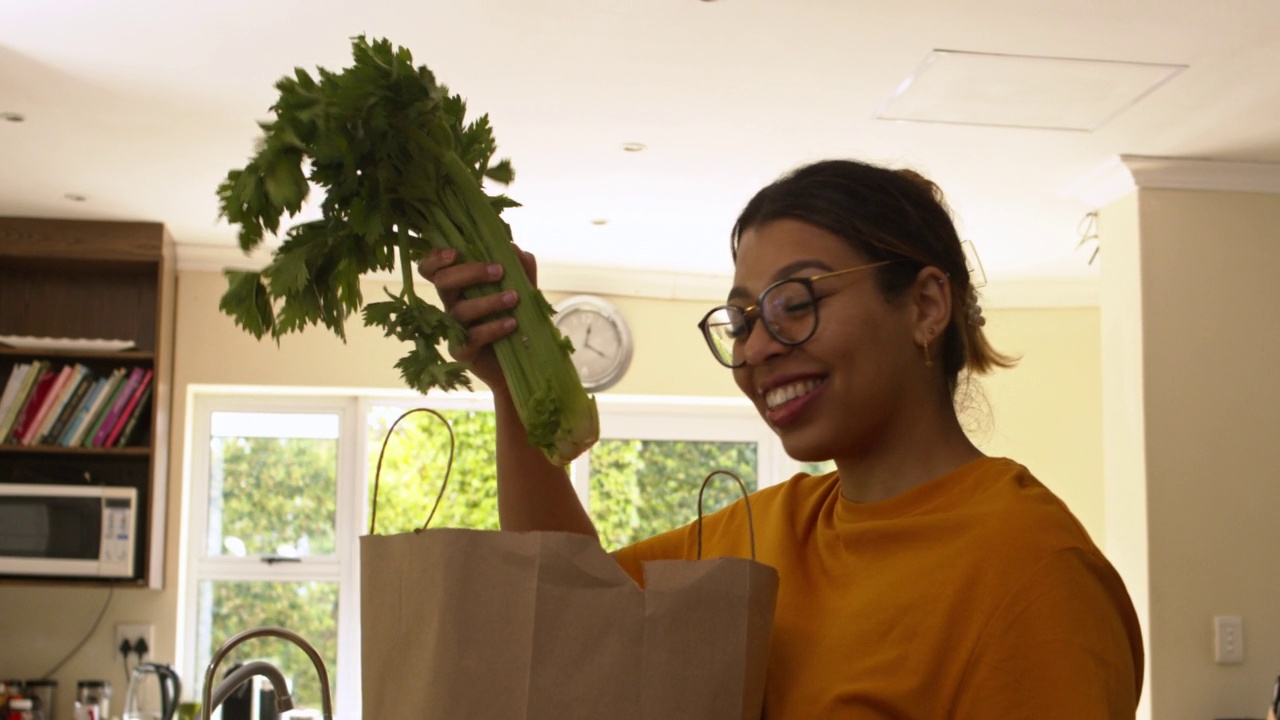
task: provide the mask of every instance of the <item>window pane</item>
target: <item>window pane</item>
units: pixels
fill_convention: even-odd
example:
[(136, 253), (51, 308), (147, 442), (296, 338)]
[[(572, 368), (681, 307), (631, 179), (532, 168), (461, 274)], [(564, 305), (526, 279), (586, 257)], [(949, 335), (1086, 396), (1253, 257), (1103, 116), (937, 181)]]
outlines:
[[(707, 475), (717, 470), (727, 470), (737, 475), (751, 492), (757, 488), (757, 448), (755, 443), (736, 442), (613, 440), (607, 439), (597, 443), (590, 451), (590, 502), (591, 514), (605, 548), (612, 550), (696, 520), (699, 489)], [(703, 513), (709, 514), (740, 498), (742, 493), (732, 478), (720, 474), (707, 485), (703, 500)]]
[[(438, 418), (428, 412), (412, 412), (396, 424), (395, 433), (386, 444), (380, 475), (376, 474), (379, 455), (390, 427), (407, 408), (392, 406), (371, 408), (369, 420), (369, 509), (373, 508), (374, 478), (378, 479), (376, 530), (380, 535), (407, 532), (422, 526), (430, 516), (448, 466), (450, 443), (449, 432)], [(455, 527), (498, 530), (495, 436), (495, 419), (492, 411), (442, 410), (442, 414), (452, 427), (456, 448), (446, 490), (431, 521), (430, 527)], [(369, 528), (367, 517), (362, 532)]]
[(337, 474), (337, 414), (238, 413), (213, 412), (210, 446), (209, 517), (206, 551), (210, 556), (235, 556), (280, 555), (293, 557), (326, 556), (334, 554)]
[[(204, 581), (199, 583), (197, 617), (197, 667), (202, 675), (215, 650), (235, 634), (254, 627), (267, 626), (282, 627), (298, 634), (315, 647), (325, 664), (331, 684), (337, 676), (337, 632), (338, 586), (337, 582), (320, 582)], [(290, 684), (295, 701), (299, 707), (320, 708), (322, 695), (316, 670), (307, 655), (293, 643), (279, 638), (255, 638), (241, 643), (226, 656), (219, 665), (219, 680), (238, 662), (265, 660), (278, 668)]]

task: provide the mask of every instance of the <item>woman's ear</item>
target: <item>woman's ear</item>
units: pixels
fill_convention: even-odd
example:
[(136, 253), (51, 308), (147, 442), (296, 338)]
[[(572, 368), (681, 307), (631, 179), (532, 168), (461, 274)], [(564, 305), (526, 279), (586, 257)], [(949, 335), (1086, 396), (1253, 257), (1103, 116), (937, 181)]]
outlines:
[(952, 305), (952, 297), (949, 277), (935, 266), (926, 266), (919, 272), (911, 290), (912, 308), (914, 316), (914, 330), (917, 343), (921, 345), (929, 344), (943, 336), (951, 317)]

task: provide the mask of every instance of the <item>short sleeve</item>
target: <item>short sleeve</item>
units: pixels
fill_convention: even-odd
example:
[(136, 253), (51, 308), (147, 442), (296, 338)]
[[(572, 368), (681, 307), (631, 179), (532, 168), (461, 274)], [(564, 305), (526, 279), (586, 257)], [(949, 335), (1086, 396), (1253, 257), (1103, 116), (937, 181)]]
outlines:
[(1001, 605), (969, 661), (951, 717), (959, 719), (1002, 718), (1072, 719), (1085, 718), (1134, 718), (1143, 678), (1143, 650), (1139, 625), (1130, 600), (1118, 573), (1094, 550), (1071, 548), (1057, 551), (1035, 568)]

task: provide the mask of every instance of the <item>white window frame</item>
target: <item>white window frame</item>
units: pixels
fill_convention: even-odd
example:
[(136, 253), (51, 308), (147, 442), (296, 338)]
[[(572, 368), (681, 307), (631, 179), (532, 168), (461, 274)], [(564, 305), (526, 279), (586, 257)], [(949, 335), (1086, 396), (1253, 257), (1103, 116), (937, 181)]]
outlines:
[[(184, 675), (197, 679), (192, 687), (202, 688), (205, 668), (196, 666), (197, 593), (200, 581), (305, 580), (336, 581), (339, 585), (337, 648), (342, 661), (331, 681), (336, 698), (335, 717), (359, 718), (361, 706), (359, 568), (358, 538), (367, 533), (364, 523), (369, 475), (365, 459), (379, 448), (369, 448), (367, 424), (373, 406), (428, 407), (438, 410), (494, 410), (490, 393), (433, 393), (425, 397), (403, 391), (339, 392), (329, 389), (275, 388), (238, 388), (202, 386), (190, 388), (183, 515), (187, 520), (181, 534), (180, 602), (177, 647)], [(209, 447), (211, 413), (218, 412), (325, 412), (339, 414), (337, 540), (334, 557), (275, 564), (204, 556), (208, 513), (210, 456)], [(667, 441), (756, 442), (758, 488), (782, 482), (797, 471), (800, 465), (786, 455), (776, 437), (745, 399), (600, 395), (596, 395), (602, 438)], [(580, 501), (589, 509), (589, 459), (585, 455), (572, 463), (571, 476)], [(319, 698), (300, 698), (307, 705), (317, 705)]]
[[(344, 570), (359, 556), (357, 526), (362, 520), (363, 503), (355, 493), (361, 489), (345, 478), (361, 477), (359, 448), (353, 442), (364, 429), (356, 423), (361, 417), (355, 397), (319, 396), (257, 392), (195, 393), (190, 406), (187, 487), (183, 498), (188, 498), (183, 531), (183, 562), (179, 637), (189, 639), (179, 645), (183, 676), (197, 679), (192, 687), (203, 689), (206, 667), (197, 667), (195, 632), (198, 627), (198, 588), (201, 581), (307, 581), (336, 582), (339, 588), (337, 650), (344, 661), (336, 677), (331, 677), (331, 690), (338, 696), (335, 717), (359, 717), (359, 635), (359, 584), (346, 581)], [(262, 413), (283, 412), (336, 414), (340, 418), (337, 454), (337, 510), (335, 518), (335, 551), (332, 557), (303, 558), (297, 563), (266, 563), (261, 560), (206, 556), (206, 540), (208, 529), (211, 417), (214, 412), (243, 412)], [(299, 698), (308, 706), (319, 707), (320, 698)], [(355, 669), (345, 667), (354, 659)], [(349, 647), (357, 648), (355, 653), (344, 650)]]
[[(639, 396), (601, 396), (596, 397), (600, 420), (600, 439), (660, 441), (725, 442), (755, 442), (757, 450), (757, 488), (763, 488), (780, 482), (791, 476), (798, 465), (784, 453), (779, 442), (748, 401), (734, 398), (682, 398)], [(590, 458), (588, 452), (573, 461), (571, 475), (575, 490), (584, 507), (590, 512)], [(707, 467), (703, 476), (720, 468)]]

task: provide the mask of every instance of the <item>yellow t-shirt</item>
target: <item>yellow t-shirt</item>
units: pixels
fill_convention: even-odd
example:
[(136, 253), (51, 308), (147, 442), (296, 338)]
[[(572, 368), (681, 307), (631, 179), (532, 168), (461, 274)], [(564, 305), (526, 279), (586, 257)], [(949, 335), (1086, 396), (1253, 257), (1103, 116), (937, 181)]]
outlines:
[[(766, 686), (764, 717), (770, 720), (881, 718), (962, 719), (1133, 718), (1142, 682), (1143, 652), (1139, 624), (1121, 579), (1065, 505), (1023, 467), (1009, 459), (983, 458), (885, 501), (861, 505), (843, 498), (836, 475), (801, 476), (752, 494), (757, 559), (778, 569), (780, 580)], [(657, 558), (696, 558), (696, 525), (692, 524), (616, 551), (619, 564), (640, 583), (642, 563)], [(742, 500), (704, 519), (704, 557), (750, 556), (745, 505)]]

